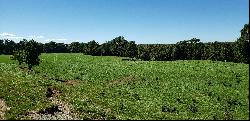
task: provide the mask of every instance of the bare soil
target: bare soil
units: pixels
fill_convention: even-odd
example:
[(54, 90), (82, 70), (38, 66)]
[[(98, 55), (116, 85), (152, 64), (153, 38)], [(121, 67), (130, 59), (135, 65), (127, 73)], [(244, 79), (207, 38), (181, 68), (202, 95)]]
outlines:
[(136, 77), (134, 76), (129, 75), (129, 76), (119, 78), (115, 80), (113, 80), (109, 83), (112, 85), (121, 85), (127, 83), (136, 79)]
[(5, 116), (4, 118), (5, 115), (5, 112), (9, 109), (6, 104), (4, 100), (0, 98), (0, 120), (5, 120)]

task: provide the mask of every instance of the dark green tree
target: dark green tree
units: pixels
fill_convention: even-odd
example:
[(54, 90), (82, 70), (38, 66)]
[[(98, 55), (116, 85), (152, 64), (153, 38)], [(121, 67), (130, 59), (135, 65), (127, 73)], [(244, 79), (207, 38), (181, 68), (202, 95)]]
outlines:
[(132, 58), (136, 57), (137, 53), (137, 44), (136, 46), (135, 41), (129, 41), (126, 46), (125, 48), (125, 52), (124, 56), (126, 56)]
[(81, 52), (82, 51), (82, 47), (80, 43), (78, 42), (72, 42), (70, 45), (70, 52), (75, 53)]
[(3, 52), (5, 54), (9, 55), (13, 54), (13, 50), (14, 51), (16, 47), (16, 43), (14, 41), (7, 39), (5, 39), (4, 47)]
[(5, 48), (4, 45), (4, 40), (0, 40), (0, 55), (3, 54), (3, 49)]
[(249, 24), (245, 24), (242, 30), (241, 29), (241, 34), (240, 38), (237, 39), (236, 44), (235, 50), (234, 50), (236, 62), (250, 63), (249, 62), (249, 48), (250, 50), (249, 45)]
[(87, 55), (100, 55), (98, 54), (98, 50), (99, 44), (94, 40), (93, 40), (89, 42), (83, 46), (84, 50), (83, 48), (84, 51), (82, 52)]
[(33, 39), (29, 41), (28, 42), (25, 38), (24, 40), (19, 42), (19, 46), (16, 50), (13, 55), (13, 59), (17, 60), (19, 63), (20, 64), (24, 63), (28, 65), (29, 70), (31, 70), (31, 68), (35, 65), (39, 65), (40, 60), (39, 57), (40, 53), (41, 55), (42, 49), (40, 45), (39, 47), (39, 43), (33, 40)]

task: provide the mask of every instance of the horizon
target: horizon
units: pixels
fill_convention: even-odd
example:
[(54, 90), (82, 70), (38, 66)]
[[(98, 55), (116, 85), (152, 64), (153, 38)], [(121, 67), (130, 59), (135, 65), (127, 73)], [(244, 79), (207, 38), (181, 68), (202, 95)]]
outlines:
[(33, 39), (36, 41), (43, 43), (47, 43), (51, 41), (68, 44), (75, 42), (86, 43), (93, 40), (101, 44), (111, 40), (118, 36), (122, 36), (129, 41), (135, 41), (136, 44), (174, 44), (177, 42), (194, 38), (200, 39), (203, 42), (212, 42), (216, 41), (221, 42), (234, 42), (240, 35), (240, 31), (244, 25), (249, 23), (249, 0), (162, 0), (52, 0), (0, 0), (0, 9), (2, 12), (0, 16), (2, 19), (0, 22), (0, 39), (9, 39), (18, 42), (24, 38), (28, 40)]
[[(50, 40), (46, 42), (41, 42), (34, 39), (33, 38), (29, 39), (24, 38), (16, 41), (12, 40), (14, 39), (2, 38), (4, 39), (0, 38), (0, 40), (5, 40), (14, 41), (16, 43), (20, 43), (18, 42), (26, 40), (28, 41), (33, 40), (39, 43), (45, 44), (48, 43), (53, 42), (58, 43), (62, 43), (66, 45), (66, 44), (69, 45), (75, 42), (83, 43), (87, 44), (89, 42), (94, 40), (92, 40), (84, 42), (77, 41), (73, 41), (69, 43), (59, 42), (53, 41), (55, 40)], [(182, 40), (175, 42), (177, 43), (136, 43), (136, 42), (135, 40), (135, 44), (142, 45), (162, 45), (160, 44), (165, 45), (174, 45), (179, 42), (184, 41), (188, 41), (192, 39), (200, 39), (198, 38), (191, 38), (189, 39)], [(232, 41), (209, 41), (205, 42), (201, 40), (199, 42), (205, 43), (203, 44), (209, 43), (220, 42), (218, 43), (223, 42), (221, 43), (225, 42), (228, 43), (226, 42), (232, 43), (230, 42), (235, 42), (238, 40)], [(100, 43), (95, 40), (93, 41), (97, 42), (99, 45), (109, 42), (107, 41), (103, 43)], [(125, 40), (129, 41), (131, 40), (127, 40), (126, 38), (124, 38)], [(108, 41), (111, 41), (116, 38), (112, 38), (114, 39)]]

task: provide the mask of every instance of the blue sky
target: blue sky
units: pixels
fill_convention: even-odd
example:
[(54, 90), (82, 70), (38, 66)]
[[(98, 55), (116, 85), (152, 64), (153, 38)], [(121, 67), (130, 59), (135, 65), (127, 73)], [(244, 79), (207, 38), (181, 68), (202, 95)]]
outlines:
[(225, 41), (235, 41), (240, 35), (240, 30), (242, 29), (243, 25), (249, 22), (249, 0), (0, 0), (0, 38), (9, 38), (17, 41), (23, 38), (31, 39), (32, 38), (40, 42), (48, 42), (51, 40), (58, 42), (71, 43), (72, 41), (87, 42), (95, 40), (101, 44), (118, 36), (123, 36), (130, 41), (134, 41), (138, 44), (144, 43), (151, 44), (169, 44), (193, 38), (199, 38), (202, 42)]

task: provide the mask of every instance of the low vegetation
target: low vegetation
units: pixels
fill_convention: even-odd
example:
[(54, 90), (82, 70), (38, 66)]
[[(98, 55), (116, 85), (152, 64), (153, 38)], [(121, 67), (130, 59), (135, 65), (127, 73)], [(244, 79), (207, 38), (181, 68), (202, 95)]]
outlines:
[(20, 68), (16, 62), (9, 59), (8, 55), (0, 55), (0, 60), (5, 60), (0, 62), (0, 99), (5, 101), (6, 106), (10, 109), (5, 111), (5, 119), (32, 119), (29, 113), (33, 112), (37, 115), (54, 115), (63, 112), (58, 105), (54, 104), (51, 98), (61, 101), (71, 106), (70, 112), (77, 115), (77, 119), (213, 119), (249, 119), (249, 68), (247, 64), (206, 60), (151, 61), (122, 61), (124, 57), (106, 56), (94, 56), (84, 55), (80, 53), (64, 53), (60, 54), (56, 53), (48, 54), (43, 53), (40, 57), (40, 62), (39, 66), (34, 66), (32, 71), (26, 71)]

